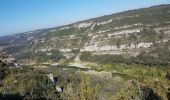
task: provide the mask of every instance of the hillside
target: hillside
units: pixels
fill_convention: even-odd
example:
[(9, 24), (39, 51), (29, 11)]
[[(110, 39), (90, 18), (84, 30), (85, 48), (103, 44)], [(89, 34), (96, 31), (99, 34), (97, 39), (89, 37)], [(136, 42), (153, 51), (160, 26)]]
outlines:
[[(18, 34), (10, 36), (5, 36), (0, 38), (1, 50), (14, 55), (17, 57), (22, 56), (23, 60), (27, 59), (27, 54), (32, 55), (36, 55), (49, 56), (53, 54), (53, 51), (59, 51), (68, 59), (72, 59), (86, 51), (92, 53), (92, 55), (122, 55), (124, 58), (135, 57), (139, 55), (144, 52), (151, 53), (148, 55), (153, 55), (153, 52), (163, 48), (169, 48), (170, 30), (169, 25), (170, 27), (170, 17), (169, 19), (170, 11), (170, 5), (159, 5), (161, 6), (156, 6), (148, 8), (139, 9), (123, 12), (118, 13), (97, 18), (95, 18), (67, 25), (55, 28), (39, 30)], [(46, 59), (47, 62), (52, 59)], [(158, 56), (160, 54), (156, 52)], [(36, 59), (31, 59), (34, 61)]]
[(90, 19), (58, 27), (55, 27), (47, 29), (43, 29), (12, 35), (0, 37), (0, 99), (5, 100), (9, 100), (13, 99), (20, 100), (169, 100), (170, 98), (170, 29), (170, 4), (166, 5), (162, 5), (146, 8), (132, 10)]

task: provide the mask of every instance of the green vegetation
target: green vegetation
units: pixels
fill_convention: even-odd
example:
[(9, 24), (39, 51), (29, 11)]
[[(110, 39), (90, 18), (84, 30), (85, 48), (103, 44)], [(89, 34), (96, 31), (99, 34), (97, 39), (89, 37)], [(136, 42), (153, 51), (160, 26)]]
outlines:
[[(0, 38), (0, 46), (6, 46), (2, 51), (15, 56), (20, 63), (22, 63), (21, 68), (15, 68), (14, 66), (10, 66), (11, 61), (6, 60), (2, 57), (0, 61), (0, 100), (9, 100), (13, 99), (20, 100), (170, 100), (170, 40), (168, 41), (170, 37), (168, 28), (170, 24), (169, 21), (169, 5), (160, 6), (129, 11), (87, 20), (82, 22), (95, 22), (94, 30), (91, 26), (84, 28), (79, 28), (74, 26), (79, 23), (68, 25), (70, 28), (63, 29), (57, 28), (56, 31), (42, 31), (47, 34), (37, 33), (36, 32), (34, 40), (27, 41), (27, 36), (24, 34), (15, 35), (19, 38), (10, 37)], [(122, 44), (129, 48), (133, 43), (135, 47), (131, 49), (122, 49), (123, 53), (120, 55), (101, 55), (97, 52), (80, 52), (85, 46), (96, 45), (97, 42), (97, 46), (103, 46), (112, 45), (120, 48)], [(138, 29), (141, 31), (127, 34), (122, 33), (121, 35), (109, 35), (117, 32), (124, 31), (124, 32), (133, 30), (134, 29)], [(141, 43), (154, 44), (150, 47), (144, 48), (136, 48)], [(79, 66), (69, 66), (70, 62), (79, 64), (85, 64), (86, 69)], [(81, 62), (73, 62), (75, 57), (80, 54)], [(97, 25), (97, 23), (110, 20), (111, 19), (114, 21), (101, 25)], [(70, 49), (72, 52), (61, 52), (57, 49)], [(139, 53), (138, 55), (128, 54), (129, 50), (133, 53), (133, 51)], [(61, 65), (51, 66), (51, 63), (58, 63)], [(107, 32), (99, 33), (97, 32), (107, 30)], [(55, 82), (52, 81), (51, 77), (53, 77)], [(11, 40), (15, 38), (14, 41)]]
[[(21, 68), (8, 68), (1, 60), (0, 65), (0, 72), (1, 76), (0, 83), (0, 99), (16, 98), (20, 100), (25, 99), (33, 99), (40, 100), (44, 99), (44, 100), (48, 99), (53, 100), (57, 99), (62, 100), (97, 100), (101, 98), (109, 100), (113, 100), (113, 98), (116, 100), (132, 99), (143, 100), (143, 99), (148, 100), (154, 100), (152, 99), (161, 100), (169, 100), (169, 90), (170, 86), (169, 77), (170, 76), (169, 71), (170, 67), (149, 67), (142, 64), (126, 64), (122, 60), (122, 56), (95, 56), (88, 52), (83, 52), (80, 58), (86, 60), (84, 61), (97, 62), (94, 65), (89, 63), (88, 67), (93, 70), (91, 74), (89, 69), (85, 69), (68, 66), (64, 65), (55, 67), (51, 67), (49, 66), (45, 68), (33, 68), (30, 66), (24, 66)], [(47, 74), (52, 73), (55, 81), (54, 83), (49, 79)], [(57, 92), (56, 86), (62, 90), (62, 92)], [(162, 53), (159, 49), (159, 54), (166, 52), (163, 49)]]
[(50, 55), (47, 55), (48, 52), (37, 52), (39, 53), (28, 52), (24, 53), (26, 52), (20, 54), (20, 56), (18, 56), (18, 58), (19, 60), (25, 62), (23, 61), (27, 60), (37, 63), (53, 62), (57, 62), (62, 59), (66, 59), (65, 58), (60, 51), (56, 50), (54, 50), (50, 52)]
[[(100, 74), (100, 71), (110, 72), (112, 73), (112, 77), (105, 74), (97, 75), (93, 75), (84, 74), (81, 70), (77, 71), (69, 71), (72, 69), (62, 70), (65, 67), (50, 67), (43, 69), (36, 69), (29, 67), (25, 67), (21, 69), (12, 68), (7, 70), (10, 72), (1, 80), (2, 85), (0, 85), (0, 98), (10, 98), (31, 99), (35, 99), (40, 100), (45, 99), (56, 100), (54, 99), (75, 100), (98, 100), (99, 98), (103, 98), (109, 100), (113, 100), (113, 98), (116, 100), (121, 99), (119, 100), (130, 99), (140, 99), (153, 100), (154, 98), (157, 100), (168, 100), (170, 84), (169, 80), (167, 76), (169, 71), (169, 67), (165, 68), (153, 67), (148, 67), (141, 65), (137, 65), (115, 64), (99, 64), (94, 68), (91, 66), (92, 69), (98, 71)], [(52, 73), (54, 76), (55, 83), (52, 83), (50, 79), (45, 75), (50, 73)], [(55, 88), (60, 86), (63, 91), (62, 93), (58, 93)]]
[(140, 64), (148, 66), (168, 66), (170, 61), (170, 53), (169, 46), (169, 42), (168, 42), (165, 44), (155, 45), (149, 52), (147, 51), (142, 52), (138, 55), (135, 57), (126, 57), (126, 58), (122, 55), (92, 55), (92, 53), (90, 52), (82, 52), (81, 56), (80, 54), (80, 59), (83, 61), (95, 62), (100, 63), (108, 63), (112, 64), (117, 63), (134, 64)]
[(2, 51), (5, 52), (8, 54), (15, 54), (21, 51), (25, 46), (26, 45), (21, 45), (19, 46), (11, 46), (7, 48), (6, 48)]
[(0, 60), (0, 80), (1, 80), (5, 77), (6, 73), (5, 72), (6, 68), (5, 67), (5, 63)]
[(73, 27), (73, 28), (66, 29), (62, 30), (58, 30), (54, 32), (49, 32), (51, 33), (47, 34), (47, 36), (45, 34), (45, 37), (56, 37), (57, 35), (57, 37), (66, 36), (74, 34), (79, 35), (80, 34), (84, 34), (86, 32), (87, 28), (83, 28), (79, 29)]
[(123, 63), (124, 60), (123, 56), (119, 55), (92, 55), (91, 52), (82, 52), (81, 56), (80, 54), (80, 59), (83, 61), (95, 62), (102, 63)]

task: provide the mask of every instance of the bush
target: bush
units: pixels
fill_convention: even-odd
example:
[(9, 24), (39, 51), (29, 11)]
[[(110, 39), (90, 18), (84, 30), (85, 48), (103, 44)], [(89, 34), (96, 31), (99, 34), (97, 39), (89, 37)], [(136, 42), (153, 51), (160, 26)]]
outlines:
[(92, 55), (91, 52), (84, 52), (80, 55), (80, 59), (83, 61), (87, 61), (101, 63), (121, 63), (125, 62), (125, 58), (121, 55)]

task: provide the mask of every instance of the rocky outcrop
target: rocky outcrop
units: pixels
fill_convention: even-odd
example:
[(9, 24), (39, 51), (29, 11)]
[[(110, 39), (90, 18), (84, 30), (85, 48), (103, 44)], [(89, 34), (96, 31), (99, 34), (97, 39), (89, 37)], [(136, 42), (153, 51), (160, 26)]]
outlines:
[(52, 81), (50, 82), (55, 83), (53, 74), (47, 74), (47, 77)]

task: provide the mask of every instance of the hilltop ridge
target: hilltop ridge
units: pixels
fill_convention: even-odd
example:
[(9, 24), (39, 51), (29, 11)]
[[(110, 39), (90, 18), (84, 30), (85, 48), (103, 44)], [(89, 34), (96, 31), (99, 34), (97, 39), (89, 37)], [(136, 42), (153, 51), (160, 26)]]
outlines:
[[(94, 55), (120, 55), (124, 57), (124, 58), (135, 57), (139, 55), (144, 52), (144, 54), (151, 53), (148, 55), (153, 55), (152, 51), (159, 48), (160, 49), (164, 47), (169, 48), (168, 44), (170, 37), (169, 31), (170, 33), (170, 17), (169, 19), (170, 11), (170, 5), (168, 4), (166, 5), (160, 5), (152, 7), (137, 9), (104, 16), (90, 19), (62, 26), (56, 28), (52, 28), (32, 31), (24, 33), (13, 35), (8, 36), (0, 37), (0, 50), (8, 53), (13, 55), (22, 60), (30, 58), (27, 54), (31, 55), (44, 56), (48, 56), (45, 61), (53, 61), (51, 56), (57, 51), (59, 53), (63, 55), (61, 58), (67, 59), (71, 59), (76, 58), (77, 54), (81, 55), (84, 52), (90, 52)], [(37, 62), (34, 58), (30, 60)]]

